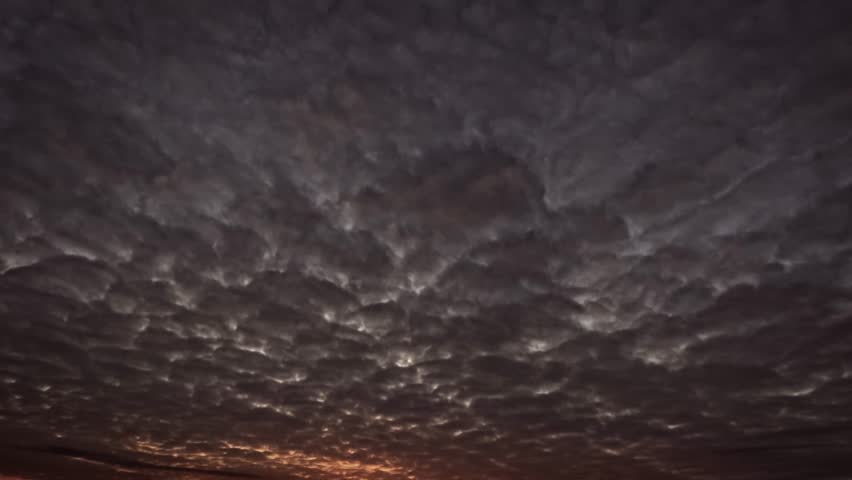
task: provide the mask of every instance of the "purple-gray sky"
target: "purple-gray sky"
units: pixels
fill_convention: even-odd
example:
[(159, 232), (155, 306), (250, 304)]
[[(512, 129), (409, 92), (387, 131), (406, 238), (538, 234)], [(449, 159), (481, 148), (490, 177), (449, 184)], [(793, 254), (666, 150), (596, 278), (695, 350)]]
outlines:
[(564, 479), (709, 480), (842, 480), (852, 474), (852, 1), (733, 1), (65, 1), (3, 0), (0, 4), (0, 479), (45, 479), (559, 480)]

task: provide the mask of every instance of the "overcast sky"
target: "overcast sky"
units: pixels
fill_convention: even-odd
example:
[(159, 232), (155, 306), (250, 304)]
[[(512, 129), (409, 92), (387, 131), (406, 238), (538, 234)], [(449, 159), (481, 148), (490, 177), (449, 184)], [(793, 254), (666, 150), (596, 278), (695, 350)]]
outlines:
[(617, 1), (66, 1), (0, 1), (0, 480), (280, 479), (285, 480), (716, 480), (843, 480), (852, 473), (852, 1)]

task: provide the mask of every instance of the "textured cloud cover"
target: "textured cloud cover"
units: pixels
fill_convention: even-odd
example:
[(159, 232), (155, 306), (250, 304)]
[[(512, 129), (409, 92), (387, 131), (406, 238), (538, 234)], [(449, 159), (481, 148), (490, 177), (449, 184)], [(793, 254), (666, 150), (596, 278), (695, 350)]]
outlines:
[(0, 11), (0, 478), (189, 479), (255, 476), (272, 479), (752, 479), (852, 479), (852, 42), (850, 2), (512, 1), (405, 1), (205, 2), (6, 1)]

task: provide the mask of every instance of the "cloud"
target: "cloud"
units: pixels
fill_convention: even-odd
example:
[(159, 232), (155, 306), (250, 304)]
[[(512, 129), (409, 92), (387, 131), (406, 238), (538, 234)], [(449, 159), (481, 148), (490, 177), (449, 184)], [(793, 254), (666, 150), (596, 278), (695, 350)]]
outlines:
[(88, 461), (107, 465), (121, 469), (140, 470), (161, 470), (179, 473), (188, 473), (212, 475), (221, 477), (240, 478), (258, 478), (254, 475), (228, 471), (221, 471), (192, 468), (172, 467), (125, 459), (115, 455), (79, 450), (63, 447), (52, 446), (40, 449), (38, 453), (63, 456), (84, 461)]
[(0, 325), (0, 435), (25, 447), (0, 459), (2, 475), (26, 478), (192, 478), (229, 473), (262, 478), (491, 479), (624, 478), (697, 480), (707, 478), (845, 478), (849, 403), (852, 266), (847, 81), (844, 12), (767, 1), (759, 5), (614, 5), (547, 2), (415, 2), (403, 9), (386, 1), (247, 4), (149, 1), (132, 7), (9, 1), (0, 8)]

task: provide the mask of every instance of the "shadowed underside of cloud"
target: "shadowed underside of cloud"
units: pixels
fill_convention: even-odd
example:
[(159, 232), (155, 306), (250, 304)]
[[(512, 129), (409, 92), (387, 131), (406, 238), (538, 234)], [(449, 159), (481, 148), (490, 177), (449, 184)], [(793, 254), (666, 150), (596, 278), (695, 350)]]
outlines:
[(110, 480), (228, 476), (311, 479), (499, 480), (576, 478), (833, 480), (851, 477), (849, 430), (852, 420), (852, 79), (852, 9), (844, 2), (738, 1), (523, 2), (499, 1), (134, 2), (9, 1), (0, 8), (0, 436), (35, 449), (0, 452), (0, 476)]
[(19, 449), (47, 455), (53, 455), (97, 463), (124, 471), (155, 470), (179, 473), (199, 474), (235, 478), (258, 478), (257, 475), (221, 470), (210, 470), (198, 468), (182, 467), (159, 465), (125, 458), (113, 454), (93, 452), (58, 446), (51, 446), (47, 447), (16, 447)]

